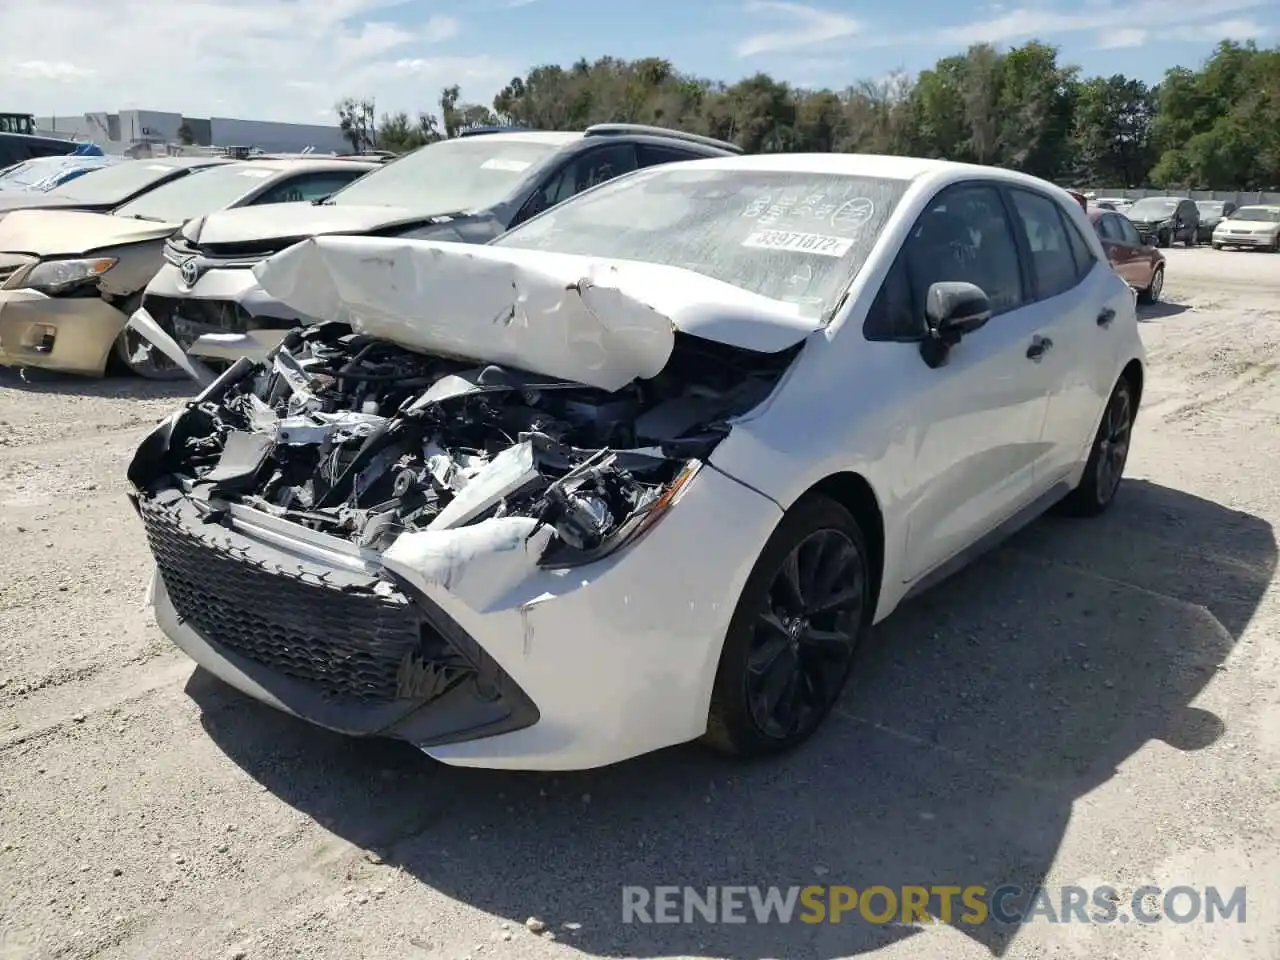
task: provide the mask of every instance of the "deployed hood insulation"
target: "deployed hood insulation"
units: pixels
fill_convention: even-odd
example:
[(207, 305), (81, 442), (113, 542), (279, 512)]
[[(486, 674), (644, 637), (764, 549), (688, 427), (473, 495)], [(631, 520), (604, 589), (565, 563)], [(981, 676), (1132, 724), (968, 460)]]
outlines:
[(309, 317), (349, 324), (357, 332), (423, 351), (501, 364), (610, 391), (657, 375), (670, 359), (677, 330), (733, 346), (770, 353), (791, 347), (822, 325), (797, 314), (795, 308), (679, 268), (513, 248), (428, 241), (358, 237), (322, 237), (301, 242), (253, 268), (266, 293)]

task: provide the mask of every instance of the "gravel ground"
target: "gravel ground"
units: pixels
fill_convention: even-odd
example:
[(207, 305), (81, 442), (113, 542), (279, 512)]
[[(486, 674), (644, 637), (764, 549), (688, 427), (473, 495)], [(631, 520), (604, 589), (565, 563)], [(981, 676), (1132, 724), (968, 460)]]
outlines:
[[(1275, 526), (1280, 518), (1280, 256), (1172, 249), (1165, 303), (1143, 311), (1151, 368), (1125, 489), (1111, 514), (1097, 521), (1044, 520), (878, 627), (838, 715), (808, 747), (780, 761), (742, 767), (685, 747), (602, 771), (557, 777), (450, 770), (398, 745), (347, 741), (261, 708), (197, 671), (163, 639), (142, 604), (149, 554), (125, 496), (124, 466), (136, 441), (184, 392), (125, 380), (89, 381), (0, 373), (0, 957), (353, 958), (620, 956), (974, 958), (1277, 958), (1280, 947), (1273, 906), (1280, 888), (1280, 668)], [(1247, 923), (980, 926), (622, 925), (622, 885), (808, 884), (1114, 884), (1124, 903), (1141, 884), (1248, 887)], [(547, 923), (541, 935), (525, 929), (531, 915)]]

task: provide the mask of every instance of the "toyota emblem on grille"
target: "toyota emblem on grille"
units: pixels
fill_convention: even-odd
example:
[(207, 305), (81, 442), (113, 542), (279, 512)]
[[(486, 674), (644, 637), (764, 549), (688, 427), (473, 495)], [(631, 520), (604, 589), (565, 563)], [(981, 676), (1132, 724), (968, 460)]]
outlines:
[(180, 267), (180, 277), (183, 284), (188, 287), (193, 287), (199, 278), (199, 268), (194, 258), (184, 260)]

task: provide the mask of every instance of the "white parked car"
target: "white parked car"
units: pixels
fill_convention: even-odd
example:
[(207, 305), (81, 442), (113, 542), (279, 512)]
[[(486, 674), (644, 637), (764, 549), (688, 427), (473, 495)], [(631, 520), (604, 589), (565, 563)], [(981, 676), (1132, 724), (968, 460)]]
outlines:
[(594, 188), (484, 246), (363, 236), (307, 239), (254, 268), (264, 291), (321, 322), (293, 331), (266, 363), (242, 358), (142, 442), (128, 472), (157, 565), (152, 597), (160, 627), (202, 666), (251, 696), (332, 730), (405, 739), (448, 764), (545, 770), (595, 767), (696, 738), (738, 755), (769, 754), (807, 739), (825, 719), (847, 680), (859, 638), (905, 599), (1055, 503), (1078, 516), (1102, 512), (1117, 496), (1145, 369), (1131, 289), (1111, 268), (1083, 209), (1061, 188), (1009, 171), (928, 160), (836, 154), (740, 157), (660, 165)]
[(1211, 238), (1212, 248), (1217, 249), (1231, 247), (1267, 250), (1271, 252), (1280, 252), (1280, 205), (1250, 205), (1237, 208), (1215, 226)]

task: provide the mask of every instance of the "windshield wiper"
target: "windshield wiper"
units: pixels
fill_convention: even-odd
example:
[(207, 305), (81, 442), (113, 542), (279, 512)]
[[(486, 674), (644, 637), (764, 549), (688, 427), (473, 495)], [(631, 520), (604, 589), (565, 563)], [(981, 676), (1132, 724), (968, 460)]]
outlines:
[(156, 222), (161, 223), (166, 222), (161, 218), (139, 214), (134, 214), (130, 216), (134, 219), (151, 222)]

